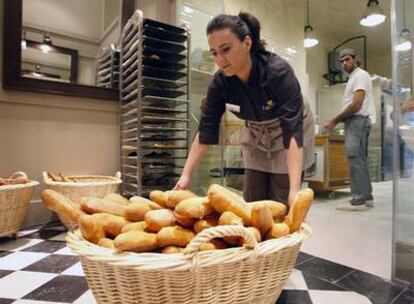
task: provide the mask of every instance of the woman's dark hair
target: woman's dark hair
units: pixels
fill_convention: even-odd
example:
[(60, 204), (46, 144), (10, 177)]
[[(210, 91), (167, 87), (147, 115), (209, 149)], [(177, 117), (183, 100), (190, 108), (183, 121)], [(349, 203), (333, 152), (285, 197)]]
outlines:
[(238, 37), (240, 41), (244, 41), (245, 38), (248, 34), (252, 40), (251, 54), (264, 51), (266, 45), (265, 41), (260, 39), (260, 23), (256, 17), (249, 13), (245, 12), (241, 12), (237, 15), (232, 15), (220, 14), (215, 17), (208, 23), (206, 31), (207, 35), (219, 30), (228, 28)]

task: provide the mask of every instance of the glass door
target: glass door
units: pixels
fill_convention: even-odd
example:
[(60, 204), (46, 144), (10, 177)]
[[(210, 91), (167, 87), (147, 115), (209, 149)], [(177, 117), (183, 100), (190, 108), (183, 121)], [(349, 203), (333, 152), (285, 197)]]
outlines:
[(391, 117), (394, 124), (393, 149), (393, 166), (394, 170), (393, 185), (393, 279), (408, 282), (414, 286), (414, 176), (413, 172), (414, 152), (414, 108), (413, 85), (414, 77), (413, 73), (414, 13), (414, 1), (408, 0), (392, 0), (392, 16), (393, 82), (393, 110)]

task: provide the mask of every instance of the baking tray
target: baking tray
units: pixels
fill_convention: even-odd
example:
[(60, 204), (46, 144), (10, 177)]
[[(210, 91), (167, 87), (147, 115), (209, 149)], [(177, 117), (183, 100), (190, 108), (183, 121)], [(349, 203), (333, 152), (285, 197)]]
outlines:
[(186, 46), (185, 45), (167, 41), (145, 36), (143, 36), (143, 45), (153, 48), (164, 50), (175, 53), (179, 53), (183, 52), (186, 48)]
[(143, 56), (142, 61), (143, 65), (151, 66), (153, 67), (166, 68), (166, 69), (178, 71), (183, 69), (186, 68), (186, 64), (174, 61), (162, 60), (155, 57), (149, 57)]
[(187, 93), (179, 90), (174, 90), (159, 88), (153, 88), (143, 87), (142, 92), (142, 96), (146, 96), (148, 95), (155, 96), (172, 98), (176, 98), (182, 96), (186, 94)]
[(145, 36), (152, 37), (165, 40), (176, 42), (182, 42), (186, 41), (187, 37), (185, 34), (180, 33), (162, 28), (158, 27), (155, 27), (145, 23), (143, 32)]
[(160, 28), (177, 34), (185, 34), (186, 32), (186, 30), (184, 28), (175, 26), (170, 24), (165, 23), (158, 21), (150, 19), (144, 19), (143, 22), (144, 27), (146, 25), (151, 26), (156, 28)]
[(170, 80), (152, 77), (151, 77), (146, 76), (142, 77), (142, 82), (144, 86), (149, 87), (153, 87), (171, 89), (177, 89), (183, 87), (187, 85), (187, 82), (176, 80)]
[(168, 51), (167, 50), (159, 49), (147, 46), (144, 46), (142, 52), (144, 56), (150, 57), (161, 60), (177, 62), (182, 60), (187, 57), (186, 56), (186, 55)]
[(187, 74), (182, 72), (177, 71), (163, 68), (158, 68), (150, 66), (144, 65), (142, 66), (143, 72), (143, 76), (145, 76), (164, 79), (173, 80), (177, 80), (184, 77), (185, 76), (187, 76)]

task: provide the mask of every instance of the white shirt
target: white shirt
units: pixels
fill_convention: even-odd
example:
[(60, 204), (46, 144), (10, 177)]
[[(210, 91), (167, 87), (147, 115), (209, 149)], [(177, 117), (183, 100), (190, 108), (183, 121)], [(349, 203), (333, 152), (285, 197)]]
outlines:
[(370, 75), (364, 70), (358, 67), (350, 74), (345, 90), (343, 98), (343, 110), (351, 103), (353, 99), (353, 95), (357, 90), (361, 90), (365, 91), (365, 97), (362, 105), (360, 110), (354, 114), (358, 115), (369, 116), (372, 124), (376, 123), (376, 114), (375, 107), (372, 94), (372, 83)]

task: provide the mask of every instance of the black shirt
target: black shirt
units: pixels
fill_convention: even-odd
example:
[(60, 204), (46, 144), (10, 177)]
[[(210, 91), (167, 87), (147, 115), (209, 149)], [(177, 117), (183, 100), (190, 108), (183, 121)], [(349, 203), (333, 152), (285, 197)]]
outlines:
[(246, 84), (243, 84), (237, 76), (228, 77), (220, 70), (216, 72), (208, 88), (206, 108), (201, 117), (199, 128), (199, 141), (203, 144), (217, 144), (219, 137), (219, 124), (226, 107), (240, 119), (252, 121), (264, 121), (276, 118), (280, 119), (283, 132), (283, 142), (286, 150), (289, 146), (290, 140), (293, 135), (299, 147), (303, 147), (303, 101), (298, 80), (295, 76), (292, 67), (283, 59), (277, 55), (266, 51), (252, 56), (253, 67)]

